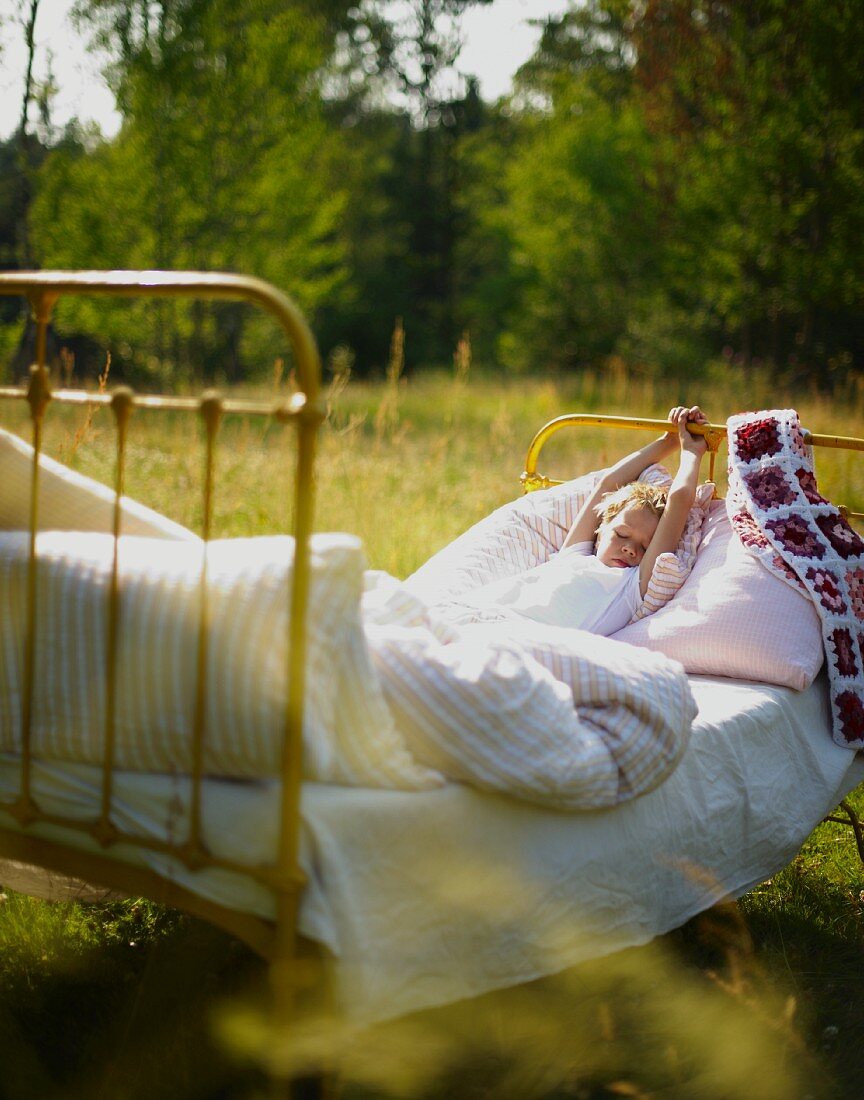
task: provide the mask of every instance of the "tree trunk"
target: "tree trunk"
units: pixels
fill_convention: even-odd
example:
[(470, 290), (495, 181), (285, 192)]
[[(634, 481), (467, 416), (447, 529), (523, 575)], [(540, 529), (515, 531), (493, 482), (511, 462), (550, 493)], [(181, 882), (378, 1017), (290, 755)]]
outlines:
[(22, 176), (23, 196), (22, 211), (18, 231), (19, 260), (23, 269), (30, 269), (33, 265), (33, 260), (28, 227), (29, 206), (32, 198), (31, 176), (32, 171), (29, 136), (27, 132), (29, 109), (33, 96), (33, 80), (32, 73), (35, 50), (35, 26), (40, 0), (30, 0), (30, 8), (25, 28), (25, 41), (27, 49), (27, 59), (18, 135), (18, 145), (19, 167)]

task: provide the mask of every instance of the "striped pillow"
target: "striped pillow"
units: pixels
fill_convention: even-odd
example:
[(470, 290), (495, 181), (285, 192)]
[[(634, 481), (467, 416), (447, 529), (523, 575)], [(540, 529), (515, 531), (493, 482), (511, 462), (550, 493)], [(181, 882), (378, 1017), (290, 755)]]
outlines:
[[(294, 544), (288, 537), (212, 541), (207, 556), (209, 610), (205, 772), (220, 776), (256, 778), (279, 775), (285, 715), (288, 606)], [(133, 770), (182, 773), (189, 769), (196, 694), (202, 543), (126, 537), (120, 539), (121, 629), (117, 668), (115, 720), (117, 767)], [(359, 541), (350, 535), (315, 535), (312, 540), (305, 727), (306, 775), (324, 782), (413, 789), (439, 785), (442, 778), (415, 763), (393, 725), (374, 672), (360, 621), (359, 603), (365, 563)], [(36, 677), (31, 741), (36, 757), (101, 763), (104, 739), (108, 593), (113, 553), (113, 538), (101, 534), (50, 532), (38, 536)], [(0, 750), (20, 749), (28, 537), (17, 531), (0, 535)]]
[[(405, 581), (405, 587), (445, 614), (447, 605), (457, 603), (461, 594), (506, 576), (510, 576), (543, 563), (559, 550), (579, 510), (604, 471), (596, 471), (558, 486), (530, 493), (502, 506), (436, 554)], [(641, 606), (634, 616), (634, 621), (656, 610), (668, 602), (686, 580), (696, 558), (704, 521), (715, 487), (707, 483), (700, 487), (677, 549), (658, 558)], [(656, 484), (670, 484), (671, 476), (663, 466), (655, 465), (644, 471), (640, 479)]]
[[(45, 455), (39, 455), (39, 523), (42, 530), (94, 531), (108, 533), (113, 531), (115, 493), (106, 486), (67, 467)], [(28, 530), (30, 523), (30, 503), (34, 449), (18, 437), (0, 429), (0, 530)], [(121, 498), (122, 534), (179, 540), (194, 540), (198, 538), (190, 530), (130, 498)]]

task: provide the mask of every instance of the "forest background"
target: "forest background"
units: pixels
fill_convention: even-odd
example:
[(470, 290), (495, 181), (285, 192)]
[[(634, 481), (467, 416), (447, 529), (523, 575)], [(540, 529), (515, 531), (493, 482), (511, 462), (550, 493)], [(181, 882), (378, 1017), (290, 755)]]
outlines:
[[(236, 271), (263, 276), (291, 294), (308, 316), (326, 357), (367, 376), (385, 369), (393, 331), (401, 332), (409, 372), (461, 360), (501, 372), (566, 372), (612, 364), (655, 379), (714, 370), (765, 370), (783, 382), (828, 390), (860, 384), (864, 371), (864, 11), (859, 0), (585, 0), (545, 22), (537, 50), (516, 76), (511, 94), (491, 104), (481, 98), (476, 80), (446, 81), (460, 50), (459, 17), (478, 0), (78, 0), (81, 30), (111, 58), (107, 73), (123, 122), (111, 139), (79, 123), (52, 125), (52, 80), (24, 79), (19, 130), (0, 145), (0, 268), (184, 268)], [(252, 381), (270, 375), (281, 350), (270, 327), (235, 304), (124, 303), (70, 299), (56, 310), (51, 348), (95, 376), (111, 354), (112, 375), (143, 386), (177, 380)], [(30, 336), (20, 302), (1, 300), (0, 353), (12, 381), (27, 369)], [(21, 0), (21, 20), (0, 25), (0, 40), (31, 34), (40, 0)]]

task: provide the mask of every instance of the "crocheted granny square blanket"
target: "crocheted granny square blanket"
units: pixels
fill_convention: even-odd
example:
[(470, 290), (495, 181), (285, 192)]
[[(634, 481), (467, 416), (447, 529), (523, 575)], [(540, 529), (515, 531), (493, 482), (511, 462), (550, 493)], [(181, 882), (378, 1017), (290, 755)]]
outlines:
[(864, 541), (817, 488), (811, 449), (807, 446), (795, 410), (772, 410), (735, 415), (727, 421), (729, 465), (728, 515), (742, 542), (770, 571), (808, 594), (820, 616), (829, 680), (834, 742), (856, 750), (864, 746)]

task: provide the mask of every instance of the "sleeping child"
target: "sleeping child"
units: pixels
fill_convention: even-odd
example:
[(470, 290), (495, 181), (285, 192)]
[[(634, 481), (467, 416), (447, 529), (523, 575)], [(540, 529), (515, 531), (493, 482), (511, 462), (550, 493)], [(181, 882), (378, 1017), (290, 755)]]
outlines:
[[(482, 618), (527, 619), (555, 626), (575, 627), (608, 636), (623, 628), (638, 610), (647, 589), (656, 558), (663, 553), (675, 551), (695, 499), (701, 460), (707, 448), (705, 438), (687, 431), (687, 422), (708, 423), (700, 407), (676, 407), (668, 413), (674, 429), (624, 458), (605, 472), (580, 510), (558, 553), (546, 563), (462, 595), (459, 602), (484, 613)], [(680, 451), (679, 469), (668, 489), (635, 480), (645, 469), (666, 457), (678, 447)]]

